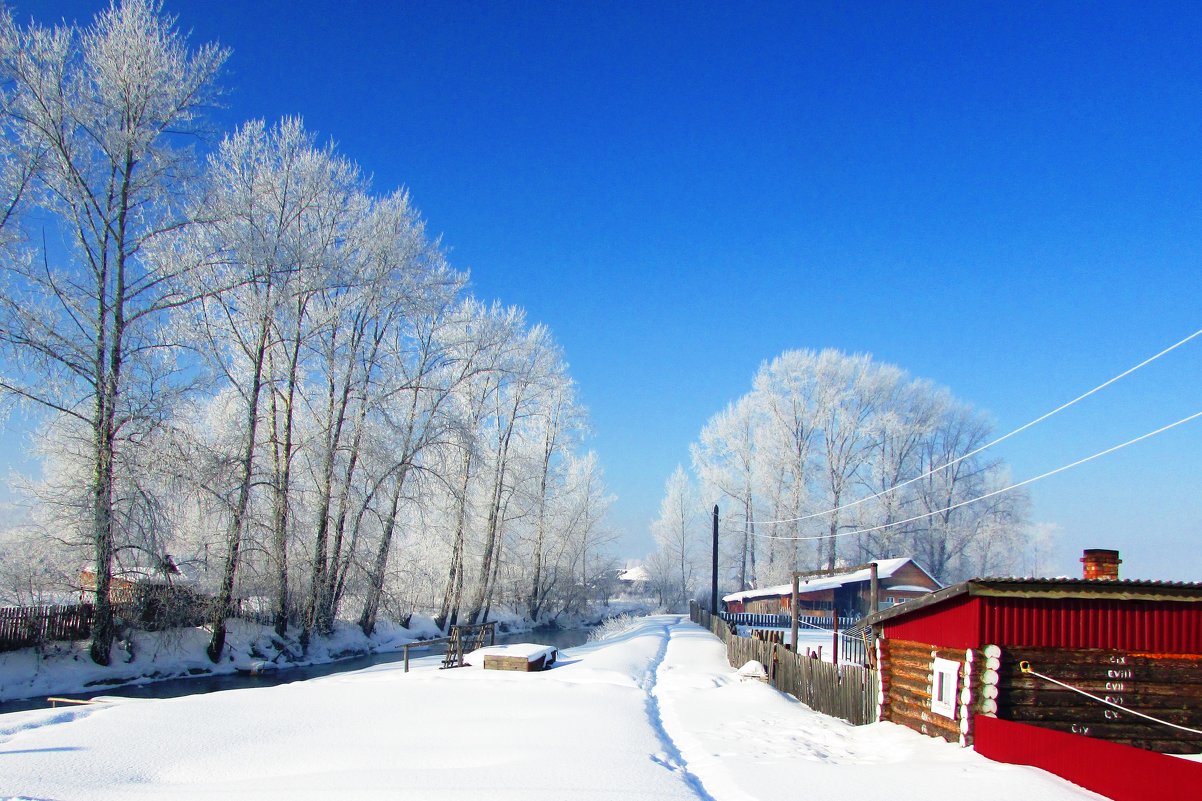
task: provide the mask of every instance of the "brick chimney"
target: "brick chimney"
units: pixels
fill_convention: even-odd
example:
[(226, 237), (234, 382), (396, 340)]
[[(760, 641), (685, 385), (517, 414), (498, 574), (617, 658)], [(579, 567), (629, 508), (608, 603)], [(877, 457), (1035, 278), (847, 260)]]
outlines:
[(1121, 563), (1118, 550), (1100, 549), (1085, 549), (1080, 561), (1084, 564), (1083, 573), (1084, 579), (1089, 580), (1097, 579), (1118, 580), (1118, 567)]

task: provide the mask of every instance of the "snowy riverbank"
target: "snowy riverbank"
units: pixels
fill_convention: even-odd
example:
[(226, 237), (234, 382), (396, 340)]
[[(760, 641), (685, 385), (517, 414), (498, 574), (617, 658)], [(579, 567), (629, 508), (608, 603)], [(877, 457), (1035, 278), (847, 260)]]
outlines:
[(717, 801), (794, 797), (833, 799), (886, 794), (893, 801), (954, 797), (1080, 801), (1099, 798), (1040, 771), (990, 762), (973, 753), (886, 723), (857, 728), (815, 713), (759, 682), (739, 680), (715, 637), (679, 617), (647, 617), (624, 635), (566, 651), (550, 672), (531, 674), (468, 669), (441, 671), (423, 664), (407, 675), (396, 664), (281, 686), (164, 700), (15, 713), (0, 716), (0, 798), (109, 799), (427, 799), (449, 794), (466, 799), (707, 799)]
[(52, 643), (37, 649), (31, 648), (0, 654), (0, 701), (55, 695), (100, 692), (107, 688), (201, 675), (220, 675), (255, 669), (278, 669), (330, 662), (352, 656), (393, 650), (412, 640), (441, 636), (430, 620), (416, 618), (408, 629), (382, 620), (371, 638), (364, 636), (357, 626), (339, 621), (330, 637), (315, 637), (304, 654), (296, 640), (278, 638), (270, 627), (234, 620), (230, 620), (225, 653), (216, 665), (204, 653), (210, 634), (200, 627), (158, 632), (134, 631), (128, 640), (115, 642), (108, 667), (97, 665), (89, 658), (87, 641)]
[[(210, 633), (201, 627), (160, 632), (134, 631), (128, 640), (119, 640), (113, 648), (110, 666), (98, 666), (89, 658), (87, 642), (62, 642), (0, 654), (0, 703), (57, 695), (99, 693), (131, 684), (141, 685), (175, 679), (320, 665), (362, 656), (394, 652), (407, 643), (444, 636), (429, 618), (414, 615), (406, 627), (381, 619), (372, 637), (365, 637), (356, 625), (338, 620), (332, 636), (314, 636), (304, 653), (295, 638), (278, 638), (270, 627), (231, 619), (223, 659), (214, 665), (205, 653)], [(562, 621), (565, 629), (585, 629), (608, 617), (645, 610), (645, 602), (616, 601), (589, 614)], [(499, 634), (531, 631), (535, 623), (507, 609), (497, 609), (494, 618)]]

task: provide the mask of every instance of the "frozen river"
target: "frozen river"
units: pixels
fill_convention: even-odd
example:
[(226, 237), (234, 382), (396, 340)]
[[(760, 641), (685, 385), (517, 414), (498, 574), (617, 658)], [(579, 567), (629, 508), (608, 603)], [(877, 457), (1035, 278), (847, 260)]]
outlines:
[[(99, 695), (157, 699), (178, 697), (224, 690), (273, 686), (351, 671), (403, 660), (403, 651), (395, 650), (329, 662), (272, 671), (260, 675), (230, 674), (205, 675), (94, 689), (86, 693), (55, 694), (56, 698), (86, 699)], [(496, 644), (535, 643), (564, 649), (578, 646), (586, 642), (592, 628), (565, 629), (548, 628), (528, 631), (497, 633)], [(0, 714), (48, 707), (44, 696), (0, 702)], [(410, 653), (411, 664), (423, 660), (440, 660), (444, 649), (443, 645), (436, 645), (428, 650), (413, 648)]]

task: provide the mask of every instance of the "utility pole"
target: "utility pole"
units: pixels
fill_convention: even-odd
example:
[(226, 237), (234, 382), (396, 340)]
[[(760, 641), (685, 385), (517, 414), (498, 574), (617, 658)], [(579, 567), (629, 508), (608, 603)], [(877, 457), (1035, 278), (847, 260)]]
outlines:
[[(870, 604), (869, 615), (875, 614), (879, 609), (879, 593), (878, 564), (874, 562), (869, 563), (870, 575)], [(868, 647), (872, 649), (872, 653), (869, 657), (870, 661), (875, 658), (876, 632), (875, 626), (870, 625), (868, 629), (868, 638), (867, 643)]]
[(798, 653), (799, 615), (798, 607), (799, 583), (799, 577), (795, 571), (792, 576), (791, 597), (791, 647), (795, 655)]
[(718, 600), (717, 596), (718, 580), (718, 547), (719, 531), (718, 527), (719, 511), (718, 505), (713, 506), (712, 529), (712, 559), (711, 582), (711, 614), (715, 616), (718, 612)]

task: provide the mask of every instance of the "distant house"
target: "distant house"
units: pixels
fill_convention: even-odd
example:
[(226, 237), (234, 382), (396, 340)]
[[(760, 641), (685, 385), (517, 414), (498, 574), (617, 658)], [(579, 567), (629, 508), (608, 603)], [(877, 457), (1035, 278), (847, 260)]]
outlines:
[[(182, 625), (199, 625), (207, 619), (211, 599), (197, 589), (196, 582), (177, 565), (169, 554), (165, 554), (150, 568), (134, 567), (124, 570), (123, 575), (111, 575), (109, 583), (109, 600), (114, 606), (117, 616), (137, 627), (152, 630)], [(97, 585), (96, 575), (91, 569), (83, 569), (79, 575), (80, 603), (87, 604), (93, 603)]]
[(609, 574), (609, 585), (613, 593), (619, 597), (632, 598), (640, 598), (646, 596), (650, 591), (650, 574), (646, 567), (636, 561), (632, 560), (627, 563), (625, 567), (615, 568)]
[(640, 564), (635, 564), (624, 569), (618, 571), (618, 581), (634, 584), (644, 584), (650, 580), (650, 575), (646, 567)]
[[(798, 615), (830, 619), (837, 608), (840, 617), (860, 618), (870, 613), (870, 570), (863, 569), (803, 580), (799, 584)], [(876, 560), (878, 579), (878, 606), (886, 608), (923, 596), (941, 588), (941, 584), (913, 559), (903, 557)], [(723, 597), (725, 611), (732, 613), (772, 614), (790, 614), (791, 583), (730, 594)]]
[(1148, 777), (1202, 786), (1202, 766), (1161, 754), (1202, 754), (1202, 583), (1118, 580), (1118, 552), (1098, 549), (1084, 552), (1085, 579), (973, 578), (895, 608), (883, 609), (867, 618), (876, 633), (881, 686), (880, 717), (924, 733), (974, 747), (982, 754), (1002, 761), (1036, 765), (1116, 799), (1183, 797), (1173, 792), (1157, 794)]

